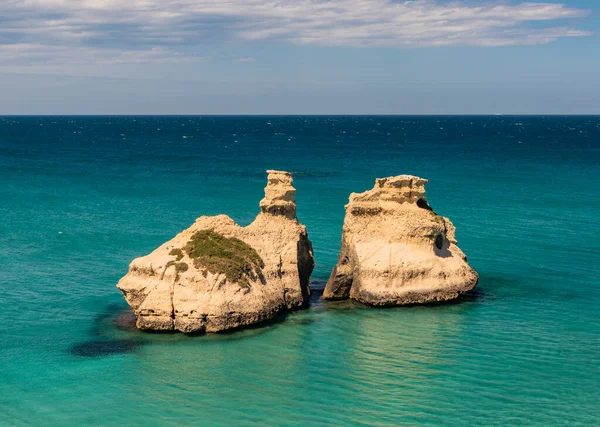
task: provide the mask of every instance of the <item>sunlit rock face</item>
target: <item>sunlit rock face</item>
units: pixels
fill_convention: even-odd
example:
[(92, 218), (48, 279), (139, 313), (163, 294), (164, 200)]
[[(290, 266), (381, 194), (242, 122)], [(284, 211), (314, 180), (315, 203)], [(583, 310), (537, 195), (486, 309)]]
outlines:
[(324, 299), (337, 300), (350, 298), (373, 306), (386, 306), (436, 302), (457, 298), (460, 294), (474, 288), (478, 280), (478, 275), (468, 264), (465, 254), (460, 250), (455, 239), (455, 229), (449, 219), (435, 214), (424, 197), (426, 180), (415, 176), (401, 175), (377, 180), (374, 189), (358, 194), (352, 193), (348, 204), (343, 228), (342, 243), (337, 265), (333, 269), (323, 294)]
[(257, 323), (273, 318), (283, 311), (304, 307), (309, 301), (309, 279), (314, 266), (313, 250), (305, 226), (299, 223), (296, 217), (295, 191), (290, 172), (268, 171), (268, 181), (264, 198), (260, 203), (261, 212), (248, 227), (241, 227), (226, 215), (202, 216), (191, 226), (146, 256), (136, 259), (130, 264), (128, 272), (117, 285), (135, 314), (138, 328), (148, 330), (176, 330), (187, 333), (198, 332), (217, 332)]

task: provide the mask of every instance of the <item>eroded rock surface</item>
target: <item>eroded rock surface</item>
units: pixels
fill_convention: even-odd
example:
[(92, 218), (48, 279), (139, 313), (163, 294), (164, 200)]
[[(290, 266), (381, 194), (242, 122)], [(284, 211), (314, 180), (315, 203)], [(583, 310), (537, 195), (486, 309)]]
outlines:
[(137, 328), (149, 330), (176, 330), (187, 333), (196, 332), (218, 332), (271, 319), (281, 312), (306, 306), (309, 299), (309, 279), (314, 266), (312, 246), (305, 228), (296, 218), (295, 192), (290, 172), (268, 171), (268, 181), (264, 198), (260, 203), (261, 212), (248, 227), (241, 227), (226, 215), (199, 217), (193, 225), (148, 255), (134, 260), (129, 267), (129, 272), (117, 284), (137, 318)]
[(323, 294), (324, 299), (336, 300), (350, 298), (373, 306), (384, 306), (434, 302), (454, 299), (462, 293), (474, 288), (478, 280), (478, 275), (467, 263), (466, 257), (456, 244), (454, 227), (448, 218), (436, 215), (424, 197), (427, 180), (413, 176), (401, 176), (377, 179), (374, 189), (358, 194), (352, 193), (346, 209), (341, 248), (338, 261), (330, 276)]

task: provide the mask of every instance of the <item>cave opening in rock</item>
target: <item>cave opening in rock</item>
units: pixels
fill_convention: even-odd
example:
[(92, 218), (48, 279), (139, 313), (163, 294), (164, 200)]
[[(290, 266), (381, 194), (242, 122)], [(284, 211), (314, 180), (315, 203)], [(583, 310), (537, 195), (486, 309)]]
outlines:
[(429, 205), (426, 199), (424, 198), (419, 198), (416, 203), (419, 208), (425, 209), (430, 211), (434, 211), (433, 210)]
[(439, 234), (436, 238), (435, 241), (435, 245), (440, 251), (443, 247), (444, 242), (444, 238), (443, 234)]

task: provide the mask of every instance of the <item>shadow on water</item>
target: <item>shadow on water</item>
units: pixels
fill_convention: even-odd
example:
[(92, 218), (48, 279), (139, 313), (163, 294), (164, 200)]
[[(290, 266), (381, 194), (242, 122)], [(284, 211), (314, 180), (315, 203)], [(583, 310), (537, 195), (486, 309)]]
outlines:
[(310, 292), (311, 292), (309, 300), (310, 301), (310, 305), (322, 303), (322, 297), (326, 283), (327, 281), (317, 280), (315, 281), (311, 281), (309, 287), (310, 285)]
[[(251, 338), (269, 331), (284, 324), (291, 327), (311, 324), (318, 320), (312, 315), (331, 309), (344, 311), (359, 310), (381, 310), (352, 300), (336, 301), (323, 301), (322, 296), (327, 281), (315, 280), (310, 283), (311, 292), (309, 304), (305, 309), (298, 310), (291, 313), (284, 312), (269, 320), (256, 324), (221, 332), (215, 334), (202, 332), (186, 334), (169, 331), (139, 331), (135, 325), (135, 317), (129, 308), (121, 304), (113, 304), (106, 307), (105, 311), (96, 316), (90, 331), (91, 339), (74, 345), (69, 348), (69, 354), (79, 357), (94, 358), (130, 353), (149, 343), (166, 343), (183, 340), (204, 338), (206, 343), (221, 339), (234, 340)], [(465, 293), (455, 300), (425, 304), (427, 307), (450, 306), (467, 303), (480, 303), (495, 298), (484, 291), (481, 284), (473, 290)], [(424, 306), (416, 304), (402, 307), (387, 307), (387, 309), (407, 309)], [(483, 278), (487, 282), (496, 282), (500, 279), (493, 277)]]
[(228, 339), (242, 339), (264, 333), (281, 324), (288, 318), (288, 313), (282, 312), (273, 318), (252, 325), (242, 326), (224, 331), (213, 333), (197, 332), (185, 334), (174, 332), (189, 337), (200, 337), (209, 335), (217, 337), (228, 337)]
[[(136, 318), (129, 308), (122, 305), (115, 304), (106, 307), (105, 311), (96, 316), (90, 331), (91, 339), (87, 341), (73, 345), (69, 349), (69, 353), (74, 356), (92, 358), (109, 356), (128, 353), (132, 352), (151, 342), (155, 344), (174, 342), (188, 339), (211, 338), (205, 342), (225, 338), (229, 340), (236, 340), (250, 338), (267, 332), (285, 322), (289, 314), (285, 312), (281, 313), (273, 318), (259, 323), (216, 333), (199, 332), (186, 334), (174, 331), (141, 331), (135, 327)], [(118, 335), (130, 335), (130, 337), (122, 338), (117, 338)], [(304, 311), (310, 307), (310, 306), (297, 311)], [(300, 321), (293, 324), (304, 323)]]
[(93, 358), (128, 353), (138, 348), (143, 344), (143, 340), (100, 340), (96, 341), (90, 341), (74, 345), (70, 349), (70, 354), (81, 357), (89, 357)]
[(143, 345), (145, 341), (139, 337), (124, 339), (106, 337), (103, 331), (103, 326), (114, 319), (115, 325), (120, 329), (131, 330), (135, 329), (135, 318), (131, 312), (124, 312), (122, 305), (113, 304), (107, 307), (104, 312), (97, 315), (94, 320), (90, 333), (93, 338), (88, 341), (70, 346), (69, 353), (74, 356), (92, 358), (109, 356), (131, 352), (137, 349)]
[(479, 303), (495, 298), (490, 295), (479, 285), (471, 290), (463, 293), (453, 300), (441, 301), (436, 301), (428, 303), (418, 303), (399, 306), (392, 305), (386, 306), (371, 306), (351, 299), (335, 301), (325, 301), (322, 299), (323, 289), (315, 289), (311, 297), (311, 301), (314, 296), (319, 299), (316, 303), (328, 308), (339, 310), (348, 310), (365, 309), (369, 310), (394, 309), (408, 309), (418, 307), (435, 307), (454, 306), (471, 303)]
[(121, 328), (119, 329), (135, 330), (135, 317), (131, 311), (123, 304), (112, 304), (107, 306), (104, 312), (99, 314), (95, 317), (91, 332), (93, 335), (98, 337), (103, 336), (103, 326), (105, 323), (114, 319), (115, 324)]
[(458, 305), (466, 303), (475, 302), (481, 302), (486, 298), (486, 294), (484, 290), (479, 287), (477, 287), (461, 294), (456, 298), (451, 300), (443, 301), (437, 301), (424, 304), (411, 304), (407, 307), (415, 307), (419, 306), (436, 307), (451, 306)]

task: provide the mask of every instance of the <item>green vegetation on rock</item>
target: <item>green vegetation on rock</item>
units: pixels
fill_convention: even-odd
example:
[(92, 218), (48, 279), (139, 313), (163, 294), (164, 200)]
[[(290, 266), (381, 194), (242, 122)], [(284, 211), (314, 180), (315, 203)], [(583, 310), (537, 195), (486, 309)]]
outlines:
[(432, 216), (434, 221), (438, 223), (444, 224), (445, 222), (443, 218), (435, 213), (434, 211), (430, 211), (430, 213)]
[(188, 256), (194, 260), (194, 266), (199, 269), (202, 268), (214, 274), (224, 274), (229, 282), (235, 282), (244, 287), (249, 285), (248, 277), (254, 279), (259, 276), (262, 280), (262, 270), (264, 263), (256, 250), (241, 240), (233, 237), (228, 238), (211, 230), (202, 230), (193, 235), (184, 248)]
[[(187, 271), (189, 267), (187, 263), (183, 262), (169, 261), (165, 266), (165, 268), (161, 277), (161, 281), (164, 277), (166, 272), (169, 267), (174, 266), (175, 268), (176, 273), (175, 280), (177, 281), (179, 278), (179, 273), (181, 273)], [(177, 258), (180, 259), (182, 258)]]
[(176, 261), (180, 261), (183, 257), (184, 255), (182, 250), (178, 248), (173, 248), (169, 253), (169, 255), (174, 256), (176, 256)]
[(131, 269), (132, 272), (138, 272), (142, 274), (147, 274), (145, 275), (153, 276), (155, 275), (155, 271), (151, 264), (150, 265), (149, 267), (142, 267), (136, 266), (134, 265)]
[(178, 274), (179, 273), (184, 272), (188, 270), (188, 264), (183, 262), (181, 262), (175, 264), (175, 268)]

